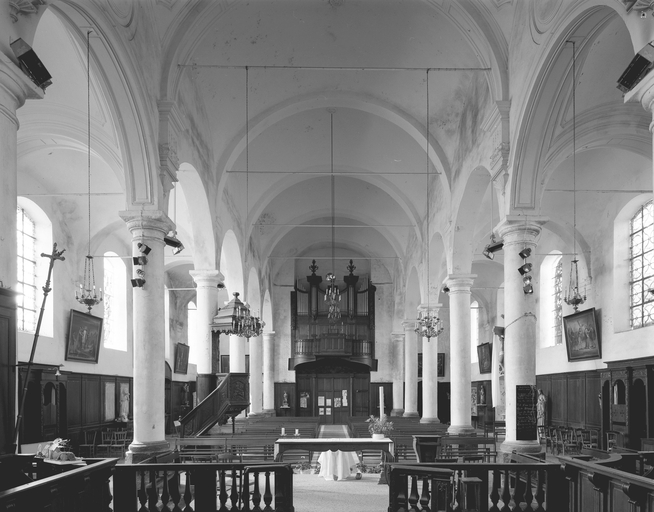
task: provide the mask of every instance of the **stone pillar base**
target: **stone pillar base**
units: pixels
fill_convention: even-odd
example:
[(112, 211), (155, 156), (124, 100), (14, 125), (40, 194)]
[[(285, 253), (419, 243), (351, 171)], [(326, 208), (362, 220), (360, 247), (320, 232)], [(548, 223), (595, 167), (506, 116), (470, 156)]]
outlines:
[(263, 409), (262, 411), (262, 415), (269, 417), (273, 417), (276, 416), (276, 412), (275, 409)]
[(420, 423), (424, 423), (439, 424), (441, 423), (438, 417), (424, 417), (420, 419)]
[(138, 443), (134, 442), (130, 444), (125, 456), (125, 464), (137, 464), (155, 455), (170, 451), (170, 445), (166, 440), (160, 441), (144, 443)]
[(404, 409), (392, 409), (390, 415), (392, 417), (400, 417), (403, 415), (404, 411)]
[(470, 425), (451, 425), (448, 429), (448, 433), (452, 435), (468, 435), (474, 433), (475, 429)]
[(404, 411), (403, 416), (404, 417), (419, 417), (419, 415), (417, 411), (416, 412), (412, 412)]
[(504, 441), (499, 447), (499, 451), (503, 453), (509, 454), (516, 450), (517, 453), (534, 454), (540, 453), (543, 448), (537, 440), (531, 441)]

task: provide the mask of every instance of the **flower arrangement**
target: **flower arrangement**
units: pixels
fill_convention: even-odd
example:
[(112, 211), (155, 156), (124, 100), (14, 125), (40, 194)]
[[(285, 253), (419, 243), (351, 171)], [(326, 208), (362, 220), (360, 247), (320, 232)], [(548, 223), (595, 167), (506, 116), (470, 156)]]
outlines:
[[(310, 462), (307, 460), (301, 460), (301, 461), (295, 464), (294, 464), (293, 468), (298, 472), (304, 472), (312, 470)], [(304, 455), (303, 457), (302, 455), (301, 459), (305, 459)]]
[(380, 419), (372, 415), (365, 421), (369, 423), (368, 428), (370, 434), (380, 434), (387, 435), (394, 430), (393, 422), (388, 421), (387, 416), (383, 415)]

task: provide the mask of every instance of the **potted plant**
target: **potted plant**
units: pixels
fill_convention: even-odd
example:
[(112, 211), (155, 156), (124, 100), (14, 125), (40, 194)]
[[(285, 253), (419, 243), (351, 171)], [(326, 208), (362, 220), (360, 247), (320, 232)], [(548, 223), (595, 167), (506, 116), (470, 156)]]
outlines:
[(365, 421), (369, 422), (368, 429), (373, 439), (381, 439), (387, 436), (390, 432), (394, 430), (393, 422), (388, 421), (386, 414), (379, 418), (371, 415), (369, 419)]
[[(297, 473), (304, 474), (309, 474), (311, 471), (311, 463), (306, 460), (301, 460), (301, 461), (295, 464), (294, 467)], [(304, 459), (304, 457), (301, 458)]]

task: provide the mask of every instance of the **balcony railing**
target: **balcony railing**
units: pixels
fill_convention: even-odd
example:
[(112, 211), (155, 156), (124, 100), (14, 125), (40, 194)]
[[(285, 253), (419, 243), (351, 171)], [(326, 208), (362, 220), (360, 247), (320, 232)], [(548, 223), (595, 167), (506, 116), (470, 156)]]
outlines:
[(294, 356), (326, 356), (330, 355), (364, 357), (372, 357), (373, 351), (373, 342), (367, 340), (353, 339), (341, 336), (326, 336), (318, 338), (296, 340), (294, 346)]
[(278, 464), (213, 464), (203, 463), (185, 464), (156, 464), (122, 465), (116, 466), (114, 476), (114, 512), (151, 512), (163, 510), (230, 511), (273, 510), (281, 512), (294, 512), (293, 501), (292, 469), (290, 465)]

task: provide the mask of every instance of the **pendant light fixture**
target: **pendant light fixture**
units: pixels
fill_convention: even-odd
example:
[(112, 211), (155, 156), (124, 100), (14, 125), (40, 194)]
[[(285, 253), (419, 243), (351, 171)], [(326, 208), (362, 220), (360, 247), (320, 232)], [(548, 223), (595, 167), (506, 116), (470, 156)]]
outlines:
[[(248, 255), (249, 245), (248, 241), (250, 224), (249, 221), (249, 70), (247, 66), (245, 69), (246, 75), (245, 93), (246, 113), (246, 203), (245, 226), (245, 237), (246, 248), (243, 254)], [(258, 317), (252, 315), (248, 304), (246, 302), (244, 312), (244, 317), (242, 321), (242, 330), (240, 336), (244, 337), (248, 340), (253, 337), (257, 337), (262, 334), (265, 323)]]
[(90, 102), (90, 29), (87, 33), (87, 160), (88, 210), (88, 251), (85, 258), (84, 267), (83, 283), (79, 285), (80, 290), (76, 290), (75, 297), (78, 302), (88, 308), (88, 314), (90, 314), (92, 307), (103, 301), (102, 289), (96, 289), (94, 271), (94, 261), (91, 252), (91, 125)]
[(336, 277), (334, 272), (335, 252), (335, 188), (334, 165), (334, 154), (333, 117), (336, 109), (330, 108), (328, 110), (330, 117), (330, 164), (331, 170), (330, 175), (331, 219), (331, 271), (325, 277), (328, 283), (325, 294), (325, 301), (328, 306), (328, 312), (327, 317), (330, 322), (334, 322), (341, 318), (341, 313), (339, 304), (341, 300), (341, 293), (336, 281)]
[(573, 258), (571, 262), (569, 282), (567, 291), (564, 298), (565, 303), (572, 306), (575, 312), (577, 311), (579, 306), (585, 302), (586, 298), (586, 292), (582, 295), (579, 290), (578, 264), (576, 238), (576, 138), (576, 54), (574, 41), (569, 41), (572, 45), (573, 50), (572, 67), (572, 101), (573, 123), (573, 199)]
[(427, 276), (426, 283), (427, 307), (425, 311), (419, 310), (417, 320), (415, 331), (418, 335), (429, 340), (433, 337), (437, 337), (444, 329), (441, 319), (432, 313), (430, 309), (430, 271), (429, 236), (430, 232), (429, 228), (430, 220), (430, 169), (429, 146), (430, 135), (429, 120), (429, 69), (427, 69), (426, 76), (426, 140), (427, 170), (426, 174), (427, 178), (426, 209), (426, 234), (424, 238), (427, 258), (426, 270)]

